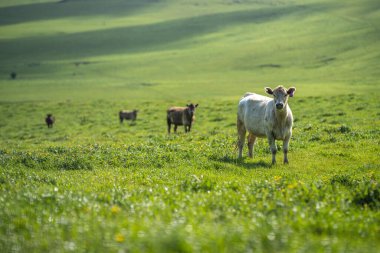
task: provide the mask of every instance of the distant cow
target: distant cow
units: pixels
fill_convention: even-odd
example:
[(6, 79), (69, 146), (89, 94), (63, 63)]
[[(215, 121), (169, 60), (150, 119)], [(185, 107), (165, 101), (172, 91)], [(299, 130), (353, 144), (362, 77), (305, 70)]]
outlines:
[(167, 116), (168, 132), (170, 135), (171, 125), (172, 124), (174, 124), (174, 132), (176, 132), (178, 124), (179, 125), (184, 125), (185, 129), (185, 132), (190, 132), (192, 123), (194, 119), (195, 108), (198, 107), (198, 104), (194, 105), (193, 103), (189, 104), (185, 107), (172, 107), (167, 110)]
[(137, 114), (138, 110), (129, 111), (121, 110), (119, 113), (120, 124), (121, 123), (123, 123), (123, 120), (130, 120), (135, 121), (137, 118)]
[(47, 114), (46, 118), (45, 119), (46, 125), (47, 123), (48, 128), (52, 128), (55, 121), (55, 119), (52, 114)]
[(11, 72), (10, 75), (11, 79), (16, 79), (17, 75), (17, 73), (15, 72)]
[(287, 89), (281, 86), (279, 86), (273, 90), (270, 88), (265, 88), (267, 94), (273, 95), (273, 98), (271, 98), (252, 93), (246, 93), (240, 101), (238, 106), (237, 123), (238, 138), (239, 158), (241, 158), (245, 139), (246, 131), (248, 131), (248, 153), (249, 157), (253, 158), (253, 147), (257, 136), (258, 137), (267, 137), (272, 155), (272, 164), (276, 163), (275, 157), (277, 149), (276, 150), (275, 140), (283, 140), (284, 163), (288, 163), (288, 159), (287, 156), (289, 143), (292, 133), (293, 115), (288, 103), (288, 98), (293, 96), (296, 89), (293, 87)]

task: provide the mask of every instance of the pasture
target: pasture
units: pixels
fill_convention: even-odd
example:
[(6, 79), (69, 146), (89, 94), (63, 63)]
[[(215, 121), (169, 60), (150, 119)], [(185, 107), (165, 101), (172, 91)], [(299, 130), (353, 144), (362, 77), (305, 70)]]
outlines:
[[(304, 1), (212, 0), (208, 1), (186, 0), (114, 0), (106, 1), (2, 0), (0, 7), (0, 252), (364, 252), (379, 252), (380, 248), (380, 106), (378, 100), (380, 89), (380, 32), (380, 4), (374, 0), (344, 2), (321, 0)], [(243, 159), (237, 159), (236, 111), (239, 99), (247, 91), (264, 94), (264, 86), (296, 86), (297, 91), (289, 103), (295, 119), (289, 154), (289, 165), (271, 165), (271, 155), (266, 139), (257, 140), (254, 159), (248, 159), (245, 146)], [(171, 106), (184, 106), (189, 103), (199, 104), (191, 132), (186, 134), (180, 125), (176, 134), (167, 135), (166, 110)], [(139, 109), (137, 121), (120, 124), (118, 112), (123, 109)], [(51, 112), (57, 121), (49, 130), (43, 120)], [(13, 71), (18, 74), (14, 81), (9, 75)]]

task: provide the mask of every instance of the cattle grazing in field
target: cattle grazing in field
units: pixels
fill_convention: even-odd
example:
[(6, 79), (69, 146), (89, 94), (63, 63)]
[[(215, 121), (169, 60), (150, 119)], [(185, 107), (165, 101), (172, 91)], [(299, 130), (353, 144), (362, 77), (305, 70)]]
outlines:
[(11, 80), (12, 78), (13, 80), (16, 79), (17, 75), (17, 73), (13, 71), (13, 72), (10, 73)]
[(48, 128), (52, 128), (55, 121), (55, 119), (52, 114), (47, 114), (46, 118), (45, 119), (46, 125), (47, 123)]
[(272, 164), (276, 163), (276, 155), (277, 149), (275, 144), (275, 140), (283, 140), (284, 163), (288, 163), (288, 159), (287, 155), (288, 151), (289, 143), (292, 133), (293, 115), (288, 103), (288, 98), (293, 96), (296, 90), (294, 87), (287, 89), (281, 86), (279, 86), (273, 90), (269, 87), (265, 88), (267, 94), (274, 96), (271, 98), (252, 93), (246, 93), (241, 99), (238, 106), (237, 122), (239, 157), (240, 159), (242, 156), (242, 152), (245, 140), (246, 132), (248, 132), (248, 153), (249, 157), (253, 158), (253, 148), (257, 137), (267, 137), (272, 155)]
[(198, 104), (195, 105), (191, 103), (186, 105), (188, 106), (184, 107), (172, 107), (167, 110), (167, 118), (168, 132), (170, 135), (171, 125), (172, 124), (174, 124), (174, 132), (176, 132), (178, 124), (179, 125), (183, 125), (185, 128), (185, 132), (190, 132), (191, 128), (194, 118), (195, 110), (198, 106)]
[(123, 120), (131, 120), (132, 122), (136, 120), (137, 118), (137, 114), (138, 110), (129, 111), (123, 110), (122, 109), (119, 113), (120, 124), (121, 123), (123, 123)]

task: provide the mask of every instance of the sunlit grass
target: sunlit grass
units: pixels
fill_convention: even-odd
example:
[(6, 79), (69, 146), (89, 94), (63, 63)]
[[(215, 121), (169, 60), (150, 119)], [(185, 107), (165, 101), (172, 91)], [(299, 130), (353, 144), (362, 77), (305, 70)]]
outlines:
[[(97, 250), (114, 251), (121, 250), (161, 252), (174, 251), (232, 251), (243, 252), (250, 249), (261, 252), (274, 251), (298, 252), (302, 247), (307, 251), (319, 251), (331, 247), (334, 251), (375, 252), (379, 228), (379, 164), (378, 159), (379, 121), (373, 96), (352, 95), (293, 98), (291, 104), (296, 119), (288, 166), (281, 165), (270, 166), (270, 154), (266, 140), (260, 139), (256, 146), (254, 159), (238, 160), (235, 147), (235, 100), (200, 100), (195, 126), (190, 134), (184, 134), (182, 128), (177, 135), (166, 135), (165, 110), (156, 111), (160, 103), (146, 103), (135, 124), (119, 124), (117, 116), (118, 103), (102, 101), (73, 104), (56, 113), (58, 119), (53, 129), (48, 129), (41, 118), (21, 126), (22, 117), (10, 118), (3, 122), (0, 154), (2, 198), (0, 204), (4, 235), (13, 235), (1, 241), (2, 247), (10, 251), (19, 244), (20, 250), (43, 250), (86, 251)], [(46, 105), (33, 103), (13, 103), (12, 108), (20, 110), (24, 105), (32, 115), (44, 110)], [(47, 107), (63, 108), (53, 103)], [(87, 117), (91, 110), (93, 117)]]
[[(37, 1), (21, 0), (0, 2), (0, 224), (0, 249), (5, 252), (333, 252), (377, 252), (379, 248), (380, 220), (380, 165), (379, 160), (380, 118), (378, 102), (379, 82), (378, 5), (376, 1), (290, 1), (159, 1), (39, 1), (40, 5), (27, 5)], [(236, 140), (236, 111), (239, 98), (248, 91), (264, 94), (264, 86), (297, 86), (297, 93), (289, 102), (295, 118), (289, 156), (290, 165), (270, 165), (271, 156), (266, 139), (257, 140), (253, 159), (248, 159), (246, 146), (243, 159), (237, 159)], [(177, 134), (167, 135), (166, 109), (174, 105), (183, 106), (189, 102), (198, 103), (195, 122), (189, 135), (180, 126)], [(122, 109), (139, 109), (136, 122), (119, 124), (118, 113)], [(53, 128), (47, 129), (43, 118), (50, 112), (57, 118)], [(17, 79), (11, 80), (10, 71), (17, 71)], [(278, 156), (282, 157), (280, 141)], [(22, 10), (29, 15), (19, 16)]]

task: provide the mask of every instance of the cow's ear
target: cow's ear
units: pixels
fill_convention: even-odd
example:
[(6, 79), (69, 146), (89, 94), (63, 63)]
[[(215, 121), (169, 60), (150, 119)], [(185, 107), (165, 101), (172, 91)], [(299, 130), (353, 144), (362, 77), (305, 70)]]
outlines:
[(273, 95), (273, 91), (270, 87), (266, 87), (265, 90), (267, 94)]
[(198, 107), (198, 104), (196, 104), (195, 107)]
[(296, 88), (292, 87), (287, 90), (287, 94), (291, 97), (293, 97), (296, 90)]

